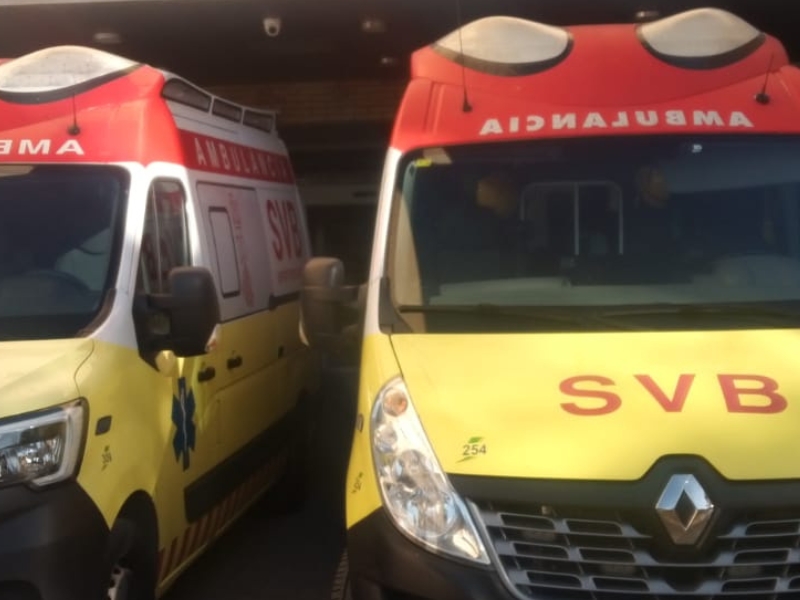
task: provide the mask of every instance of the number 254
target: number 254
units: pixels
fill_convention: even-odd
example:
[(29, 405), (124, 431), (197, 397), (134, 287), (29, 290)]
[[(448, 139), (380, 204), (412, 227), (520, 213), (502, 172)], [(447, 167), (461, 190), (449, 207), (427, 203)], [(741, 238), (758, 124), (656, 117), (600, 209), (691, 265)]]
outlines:
[(475, 456), (479, 454), (486, 454), (487, 450), (485, 444), (472, 443), (474, 444), (467, 444), (463, 445), (462, 450), (462, 455), (466, 457), (469, 456)]

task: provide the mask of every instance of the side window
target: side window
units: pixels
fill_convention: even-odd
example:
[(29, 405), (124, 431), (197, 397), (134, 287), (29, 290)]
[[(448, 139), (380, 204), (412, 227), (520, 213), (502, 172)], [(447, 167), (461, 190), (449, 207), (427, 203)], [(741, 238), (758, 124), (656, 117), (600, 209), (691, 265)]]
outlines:
[(228, 209), (218, 207), (209, 209), (209, 217), (217, 267), (217, 272), (220, 278), (221, 293), (224, 298), (234, 297), (240, 295), (239, 269), (234, 238), (234, 234)]
[(168, 276), (171, 269), (180, 266), (187, 266), (191, 264), (187, 232), (185, 202), (186, 196), (183, 188), (180, 183), (170, 180), (155, 180), (148, 193), (147, 204), (137, 279), (137, 291), (149, 293), (168, 293)]

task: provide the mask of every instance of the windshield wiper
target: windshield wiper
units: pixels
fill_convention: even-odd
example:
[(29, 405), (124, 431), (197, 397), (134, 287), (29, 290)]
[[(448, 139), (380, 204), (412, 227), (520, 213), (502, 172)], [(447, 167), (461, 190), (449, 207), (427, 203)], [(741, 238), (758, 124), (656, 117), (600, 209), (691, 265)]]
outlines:
[(444, 314), (462, 314), (476, 317), (501, 318), (513, 318), (521, 320), (563, 324), (571, 326), (585, 326), (587, 330), (597, 330), (598, 326), (618, 330), (629, 330), (634, 328), (579, 311), (574, 311), (574, 314), (555, 312), (534, 307), (528, 308), (522, 308), (486, 303), (466, 305), (401, 305), (397, 307), (399, 313)]
[(673, 315), (689, 317), (722, 316), (731, 317), (769, 317), (784, 320), (788, 320), (800, 322), (800, 311), (753, 304), (732, 303), (712, 304), (683, 304), (663, 303), (665, 304), (645, 305), (638, 307), (627, 307), (604, 311), (599, 315), (604, 318), (632, 317), (641, 316), (662, 316)]

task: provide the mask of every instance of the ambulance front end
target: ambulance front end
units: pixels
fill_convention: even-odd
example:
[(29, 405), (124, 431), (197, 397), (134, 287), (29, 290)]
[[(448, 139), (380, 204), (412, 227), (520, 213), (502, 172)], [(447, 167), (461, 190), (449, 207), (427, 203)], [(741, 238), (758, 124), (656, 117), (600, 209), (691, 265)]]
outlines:
[[(118, 532), (114, 522), (131, 488), (142, 489), (153, 448), (145, 434), (158, 397), (132, 376), (140, 359), (157, 355), (150, 348), (165, 349), (202, 340), (195, 354), (202, 352), (211, 330), (190, 315), (181, 324), (178, 313), (207, 299), (195, 286), (188, 301), (174, 290), (160, 294), (161, 312), (147, 311), (132, 298), (134, 237), (142, 222), (148, 180), (143, 165), (122, 158), (128, 150), (123, 144), (114, 155), (92, 151), (109, 140), (104, 123), (114, 109), (72, 112), (69, 98), (113, 78), (91, 70), (99, 61), (90, 53), (78, 53), (89, 81), (70, 81), (65, 95), (59, 85), (74, 75), (74, 63), (62, 60), (54, 81), (33, 90), (30, 84), (47, 76), (53, 61), (9, 61), (0, 72), (0, 375), (0, 598), (11, 600), (63, 600), (123, 597), (128, 588), (112, 568), (124, 551), (130, 531)], [(149, 581), (144, 575), (131, 589), (146, 595)], [(123, 87), (118, 64), (111, 61), (112, 73)], [(134, 565), (144, 573), (155, 568), (146, 562)], [(171, 283), (191, 274), (191, 267)], [(42, 53), (46, 59), (63, 50)], [(158, 300), (153, 295), (138, 301)], [(154, 321), (145, 323), (144, 312)], [(138, 534), (151, 535), (143, 527)]]
[(86, 438), (90, 410), (76, 383), (76, 374), (93, 352), (94, 342), (86, 334), (103, 321), (109, 310), (122, 236), (115, 236), (123, 221), (129, 177), (124, 169), (106, 166), (0, 164), (0, 354), (3, 366), (0, 381), (0, 549), (0, 597), (20, 599), (61, 598), (65, 593), (82, 594), (98, 593), (107, 550), (108, 528), (94, 501), (76, 481)]
[[(334, 592), (354, 600), (706, 598), (800, 598), (800, 381), (797, 376), (800, 315), (800, 114), (795, 97), (797, 72), (774, 64), (763, 96), (771, 44), (725, 13), (702, 11), (640, 27), (575, 28), (558, 47), (559, 31), (515, 20), (513, 26), (551, 37), (552, 59), (527, 98), (518, 97), (528, 79), (495, 73), (481, 80), (489, 61), (458, 60), (453, 84), (424, 78), (413, 79), (402, 104), (386, 166), (365, 305), (357, 414), (346, 486), (347, 548)], [(643, 44), (655, 30), (663, 49), (671, 26), (685, 35), (699, 15), (708, 33), (720, 17), (739, 26), (749, 50), (709, 68), (676, 68)], [(318, 259), (309, 264), (305, 319), (323, 345), (339, 325), (318, 307), (345, 293), (337, 261)], [(655, 78), (675, 78), (668, 88), (635, 87), (618, 65), (598, 59), (608, 41), (624, 37), (615, 52), (647, 65)], [(569, 60), (598, 68), (581, 72), (588, 79), (619, 73), (615, 81), (577, 91)], [(416, 71), (447, 73), (441, 46), (423, 50)], [(747, 53), (766, 59), (759, 78), (735, 68)], [(482, 36), (508, 39), (507, 21), (486, 19)], [(479, 37), (465, 27), (463, 42)]]

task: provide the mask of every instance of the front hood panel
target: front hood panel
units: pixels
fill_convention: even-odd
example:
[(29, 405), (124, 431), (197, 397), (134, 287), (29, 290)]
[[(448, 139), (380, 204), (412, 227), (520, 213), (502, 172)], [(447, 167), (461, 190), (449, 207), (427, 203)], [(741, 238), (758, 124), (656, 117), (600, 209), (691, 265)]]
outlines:
[(51, 341), (3, 342), (0, 346), (0, 418), (48, 407), (75, 399), (80, 395), (75, 382), (75, 374), (78, 368), (92, 352), (93, 342), (87, 339)]
[(450, 473), (511, 477), (598, 480), (634, 480), (642, 477), (660, 458), (672, 455), (700, 455), (729, 480), (800, 478), (800, 357), (795, 350), (800, 344), (800, 332), (789, 330), (760, 331), (518, 335), (398, 335), (391, 337), (398, 361), (425, 430), (444, 469)]

